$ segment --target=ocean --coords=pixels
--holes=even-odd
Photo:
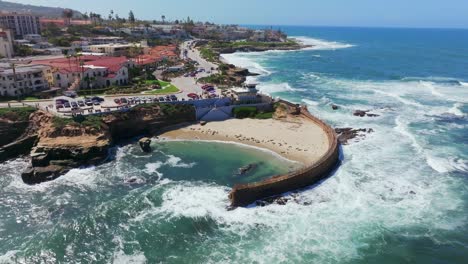
[[[322,183],[298,194],[296,201],[285,204],[227,210],[229,187],[240,182],[259,179],[290,170],[294,164],[271,153],[230,144],[199,142],[165,142],[154,144],[156,151],[150,155],[141,153],[135,144],[115,148],[114,161],[97,167],[74,170],[56,181],[36,186],[28,186],[21,183],[20,172],[28,163],[23,159],[0,164],[0,263],[205,263],[466,263],[468,255],[468,30],[434,29],[404,29],[305,27],[283,27],[282,30],[312,47],[301,51],[274,51],[259,53],[240,53],[224,55],[225,60],[260,74],[252,79],[262,92],[306,105],[311,112],[335,127],[372,128],[373,132],[342,147],[342,163],[338,170]],[[252,162],[261,164],[258,171],[243,178],[236,174],[237,169]],[[353,117],[354,110],[368,110],[377,117]],[[339,106],[339,110],[333,111],[331,104]]]

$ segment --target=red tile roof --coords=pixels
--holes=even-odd
[[[175,45],[168,45],[166,46],[156,46],[150,49],[148,53],[149,54],[142,55],[137,58],[134,59],[135,63],[139,65],[143,65],[155,63],[160,61],[166,58],[177,58],[178,56],[176,52],[177,48]]]
[[[71,57],[70,59],[66,58],[61,58],[46,60],[37,60],[32,62],[32,64],[38,64],[47,65],[52,67],[56,69],[61,73],[78,73],[82,71],[80,64],[77,60],[82,61],[84,65],[103,67],[107,68],[110,74],[114,73],[120,70],[129,60],[125,57],[114,57],[102,56],[88,55],[86,56],[82,56],[78,58]]]

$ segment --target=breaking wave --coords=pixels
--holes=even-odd
[[[309,45],[313,47],[307,48],[305,49],[307,50],[333,50],[349,48],[354,47],[355,45],[344,43],[332,41],[329,41],[321,39],[307,37],[301,36],[294,36],[296,37],[291,37],[293,38],[305,45]]]

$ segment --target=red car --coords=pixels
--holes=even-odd
[[[197,99],[200,97],[198,95],[194,93],[191,93],[187,95],[189,98],[193,99]]]

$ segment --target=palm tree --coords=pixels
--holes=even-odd
[[[73,10],[69,9],[65,9],[62,14],[62,15],[64,19],[65,25],[70,25],[71,21],[71,19],[73,16]]]
[[[164,25],[166,17],[167,16],[163,15],[161,16],[161,18]]]
[[[16,68],[16,64],[14,63],[10,63],[10,67],[11,67],[13,72],[14,86],[15,90],[17,87],[17,81]],[[20,97],[19,93],[17,93],[18,101],[20,101]]]

